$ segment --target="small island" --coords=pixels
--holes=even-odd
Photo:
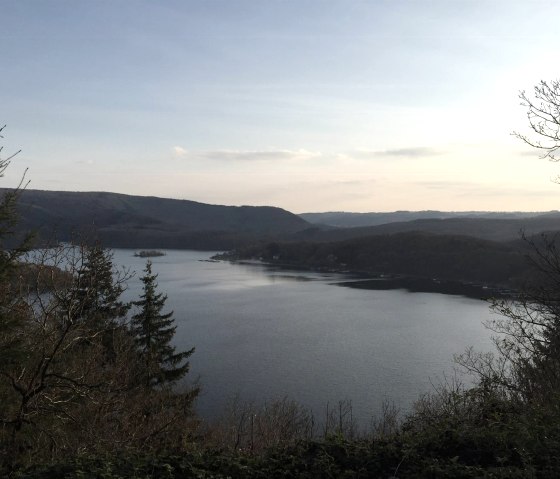
[[[156,250],[142,250],[142,251],[134,253],[135,258],[136,257],[143,257],[141,258],[154,257],[165,256],[166,253]]]

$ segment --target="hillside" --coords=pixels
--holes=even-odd
[[[383,235],[414,231],[435,234],[472,236],[478,238],[495,241],[511,241],[519,238],[522,231],[528,235],[532,235],[544,232],[560,230],[560,212],[551,212],[532,217],[514,218],[485,218],[463,217],[439,219],[421,219],[410,221],[392,222],[375,226],[350,228],[334,228],[326,229],[318,226],[314,228],[298,232],[285,239],[296,241],[307,241],[330,242],[375,235]]]
[[[521,230],[530,235],[548,231],[560,231],[560,213],[554,212],[533,216],[529,213],[500,213],[478,213],[487,217],[464,217],[419,219],[408,221],[394,221],[374,226],[347,228],[313,225],[296,215],[277,207],[230,206],[212,205],[191,201],[100,192],[59,192],[35,190],[27,190],[22,193],[19,208],[21,219],[19,227],[22,231],[37,231],[40,239],[70,240],[76,235],[94,235],[109,247],[150,248],[178,248],[208,250],[224,250],[243,247],[258,241],[271,241],[329,243],[402,233],[424,233],[433,235],[468,236],[491,241],[507,242],[519,239]],[[397,216],[387,213],[374,214],[388,221],[397,217],[424,213],[431,215],[450,214],[449,212],[395,212]]]
[[[516,287],[526,279],[531,272],[531,267],[526,257],[527,251],[514,244],[490,241],[467,236],[449,235],[438,235],[420,232],[407,232],[385,235],[379,235],[334,242],[306,242],[270,243],[239,249],[237,253],[239,259],[260,258],[264,261],[297,267],[318,268],[364,272],[379,275],[403,275],[420,278],[486,284],[509,287]]]
[[[375,226],[390,223],[412,221],[423,219],[473,218],[500,219],[519,219],[538,216],[546,213],[539,212],[502,212],[480,211],[469,211],[457,212],[430,210],[425,210],[421,211],[368,212],[364,213],[342,212],[301,213],[299,216],[310,223],[317,225],[322,225],[347,228],[371,226]]]
[[[108,247],[155,248],[229,249],[246,241],[282,234],[290,234],[308,228],[309,224],[297,216],[280,208],[243,206],[239,207],[204,204],[192,201],[99,192],[59,192],[35,190],[27,190],[22,193],[19,205],[21,220],[19,227],[23,230],[38,231],[40,238],[55,238],[62,241],[68,240],[76,233],[95,234]]]

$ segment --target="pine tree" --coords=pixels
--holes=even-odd
[[[146,367],[146,382],[149,386],[153,386],[174,383],[183,377],[189,370],[189,364],[187,360],[194,352],[194,348],[184,352],[178,352],[171,344],[176,328],[174,324],[173,312],[161,313],[168,296],[157,292],[157,274],[152,274],[152,263],[148,260],[146,265],[145,274],[141,279],[143,283],[143,293],[140,300],[132,303],[141,310],[132,317],[131,327],[141,356]]]
[[[58,298],[60,302],[58,313],[61,329],[66,328],[70,322],[78,324],[83,328],[85,333],[84,340],[79,343],[85,347],[89,345],[100,344],[104,351],[106,362],[112,362],[116,361],[115,338],[122,331],[127,330],[124,320],[131,305],[120,300],[121,295],[124,291],[124,282],[128,276],[115,275],[113,271],[112,253],[96,242],[93,246],[82,245],[77,252],[77,258],[73,258],[69,261],[75,269],[74,278],[70,287]]]
[[[78,310],[77,315],[81,320],[88,323],[91,327],[99,329],[110,329],[118,326],[118,320],[124,318],[131,305],[126,304],[119,300],[124,290],[123,282],[113,276],[112,254],[97,243],[92,246],[84,247],[82,265],[78,272],[74,289],[74,300]]]

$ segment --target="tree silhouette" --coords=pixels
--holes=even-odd
[[[5,190],[0,198],[0,371],[9,362],[18,361],[20,356],[21,336],[21,313],[20,309],[21,299],[17,293],[16,276],[15,272],[21,258],[31,247],[32,234],[28,234],[22,238],[18,238],[14,231],[18,221],[17,202],[22,191],[26,186],[24,174],[17,188]],[[0,177],[2,178],[11,161],[21,150],[4,157],[0,156]],[[5,125],[0,128],[0,139],[3,139],[2,133],[5,128]],[[2,154],[3,146],[0,146],[0,155]]]
[[[123,283],[129,276],[115,277],[113,273],[112,253],[97,243],[92,246],[85,246],[82,256],[84,260],[78,271],[75,292],[76,299],[81,309],[79,313],[83,321],[88,322],[93,326],[101,329],[105,328],[110,329],[118,325],[118,320],[124,318],[130,307],[119,299],[124,290]]]
[[[175,346],[170,345],[176,330],[174,323],[173,312],[161,313],[168,296],[157,292],[157,274],[152,274],[152,263],[148,259],[145,270],[145,275],[140,279],[143,283],[143,293],[140,300],[132,303],[141,310],[132,317],[131,327],[141,356],[146,367],[146,383],[151,386],[173,383],[182,378],[189,370],[189,364],[187,360],[194,352],[195,348],[182,352],[176,352]]]
[[[513,135],[520,139],[530,146],[535,148],[541,151],[543,157],[555,162],[560,161],[560,157],[558,153],[560,149],[560,80],[555,80],[551,81],[542,81],[537,85],[533,89],[532,95],[522,91],[520,93],[521,105],[527,108],[527,117],[530,129],[532,130],[532,137],[518,132],[513,132]]]

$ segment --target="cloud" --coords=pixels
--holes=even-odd
[[[184,153],[181,155],[193,159],[199,159],[211,161],[243,162],[266,161],[278,161],[305,160],[315,158],[322,156],[321,152],[314,152],[303,149],[295,150],[207,150],[188,152],[182,149]]]
[[[534,149],[528,149],[522,150],[518,152],[518,155],[524,157],[528,157],[541,158],[546,155],[546,150],[544,149],[540,150],[542,149],[532,148]]]
[[[350,156],[360,159],[366,159],[383,157],[404,158],[411,158],[434,156],[443,154],[442,151],[429,147],[411,147],[409,148],[403,148],[383,150],[355,150],[349,153]]]
[[[373,179],[368,179],[370,180],[336,180],[328,182],[329,185],[340,186],[370,186],[376,183],[377,183],[377,181]]]
[[[188,152],[187,150],[180,146],[174,146],[173,149],[174,155],[177,157],[181,157],[185,156]]]
[[[431,181],[420,181],[414,182],[414,184],[425,188],[439,190],[443,189],[447,190],[451,189],[455,190],[466,189],[477,189],[482,187],[482,185],[476,183],[468,182],[451,181],[437,180]]]
[[[548,190],[517,188],[497,187],[499,188],[486,187],[488,188],[481,188],[471,192],[467,191],[463,193],[464,196],[471,197],[474,193],[478,196],[491,197],[503,197],[505,196],[517,198],[522,197],[544,198],[557,197],[555,192]]]
[[[552,189],[543,189],[515,187],[500,185],[491,185],[472,182],[448,181],[439,181],[418,181],[413,183],[414,185],[433,190],[447,191],[457,196],[470,197],[536,197],[549,197],[557,194]]]

